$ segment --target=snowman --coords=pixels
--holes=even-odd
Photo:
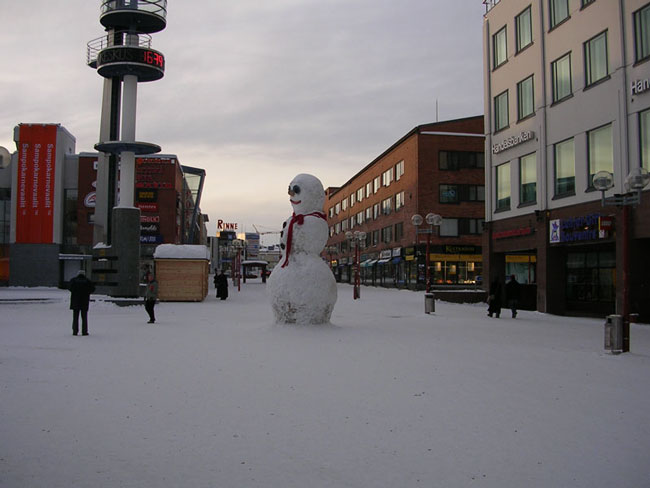
[[[337,297],[336,282],[330,269],[320,256],[328,238],[328,227],[326,217],[322,210],[325,198],[325,192],[320,179],[308,174],[299,174],[290,183],[288,192],[293,210],[293,215],[283,223],[280,246],[282,250],[281,260],[274,268],[268,280],[267,287],[276,323],[283,324],[328,324],[330,319]]]

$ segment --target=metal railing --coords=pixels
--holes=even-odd
[[[483,4],[485,5],[486,9],[486,14],[499,3],[500,3],[501,0],[483,0]]]
[[[167,0],[103,0],[101,6],[101,13],[104,14],[113,11],[133,9],[153,14],[165,18],[167,13]]]
[[[142,33],[136,34],[126,31],[118,31],[92,40],[87,43],[87,65],[91,66],[95,64],[99,52],[108,47],[123,45],[126,46],[134,46],[147,48],[151,48],[151,35]]]

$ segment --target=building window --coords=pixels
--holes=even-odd
[[[553,91],[553,103],[558,102],[572,95],[571,61],[571,54],[570,52],[552,63],[551,69],[553,81],[552,87]]]
[[[534,114],[534,93],[533,76],[531,76],[522,81],[517,84],[517,102],[518,120],[524,119]]]
[[[536,153],[530,154],[520,158],[520,204],[528,204],[536,202],[536,178],[537,174],[536,161]]]
[[[404,161],[402,160],[395,165],[395,180],[398,181],[400,180],[404,173]]]
[[[379,230],[375,230],[373,231],[372,232],[372,244],[373,246],[377,246],[379,242]]]
[[[439,169],[444,170],[456,170],[465,169],[484,168],[484,152],[451,151],[439,151]]]
[[[337,216],[340,212],[341,207],[340,202],[338,203],[336,203],[335,208],[335,213]]]
[[[589,171],[588,186],[593,188],[593,176],[600,171],[607,171],[613,174],[613,152],[612,127],[609,123],[608,125],[598,128],[588,132],[588,161]]]
[[[639,113],[640,139],[641,166],[650,172],[650,110]]]
[[[341,232],[341,223],[339,222],[338,221],[335,225],[335,233],[337,234]]]
[[[391,183],[393,179],[393,170],[392,166],[389,170],[385,171],[382,175],[382,185],[386,187],[388,187]]]
[[[459,221],[455,218],[443,218],[442,222],[439,228],[439,235],[443,237],[454,237],[459,235],[458,225]]]
[[[334,216],[334,207],[330,207],[329,209],[329,213],[328,214],[330,218],[333,218]]]
[[[373,217],[375,220],[380,216],[381,208],[380,204],[379,203],[375,203],[373,207]]]
[[[329,229],[329,237],[332,237],[333,236],[335,231],[334,226],[330,226]]]
[[[608,73],[607,35],[606,31],[587,41],[584,45],[585,67],[585,85],[589,86],[607,77]]]
[[[373,183],[374,189],[374,193],[377,193],[379,190],[381,186],[381,177],[379,176],[375,177]]]
[[[495,69],[503,64],[507,61],[507,30],[505,25],[503,28],[493,35],[493,69]]]
[[[395,211],[397,211],[404,206],[405,203],[404,198],[404,191],[400,191],[402,192],[398,192],[395,196]]]
[[[459,198],[458,185],[442,184],[439,187],[439,199],[440,203],[459,203]]]
[[[559,196],[575,194],[575,158],[574,139],[572,138],[556,144],[554,147],[555,171],[555,195]]]
[[[348,205],[348,201],[347,197],[341,201],[341,209],[342,211],[346,211]]]
[[[368,207],[365,211],[365,220],[368,221],[372,220],[373,216],[372,209],[372,207]]]
[[[364,212],[362,211],[360,212],[358,212],[356,216],[357,224],[359,225],[363,224],[364,220]]]
[[[595,0],[581,0],[581,8],[583,8],[595,2]]]
[[[381,229],[381,239],[382,243],[390,243],[392,240],[392,226],[388,226]]]
[[[403,238],[404,234],[403,229],[403,222],[400,222],[395,224],[395,241],[399,241]]]
[[[530,6],[515,18],[516,42],[516,52],[520,51],[532,43],[532,27],[531,8]]]
[[[356,193],[356,198],[358,202],[361,202],[363,199],[364,193],[363,188],[359,188]]]
[[[635,61],[638,62],[650,57],[650,3],[634,13],[635,45]]]
[[[392,202],[392,198],[389,198],[382,201],[382,214],[385,215],[389,215],[391,212]]]
[[[508,116],[508,89],[494,98],[494,117],[495,133],[508,127],[509,123]]]
[[[569,16],[568,0],[549,0],[550,18],[550,26],[552,30],[554,28],[568,18]]]
[[[354,192],[350,194],[350,207],[354,206],[356,202],[356,195]]]
[[[344,231],[348,230],[348,220],[347,218],[342,221],[341,222],[341,230]]]
[[[372,182],[370,182],[366,184],[365,191],[365,197],[368,198],[372,195],[373,191]]]
[[[496,209],[497,211],[510,209],[511,188],[510,181],[510,162],[497,166],[496,171],[496,182],[497,194]]]

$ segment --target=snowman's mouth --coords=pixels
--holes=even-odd
[[[300,204],[301,202],[301,200],[299,201],[290,200],[290,204],[291,203],[295,205]]]

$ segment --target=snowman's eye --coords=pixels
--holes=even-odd
[[[293,193],[298,194],[300,194],[301,189],[300,188],[298,185],[294,185],[289,187],[289,191],[293,191]]]

